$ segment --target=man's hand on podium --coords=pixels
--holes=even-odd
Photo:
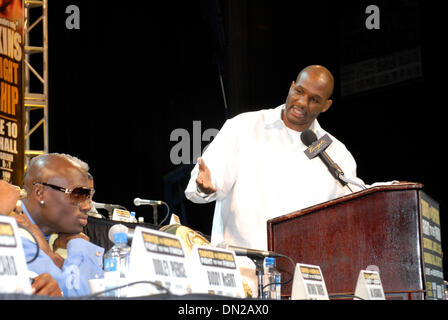
[[[200,191],[207,194],[211,194],[217,191],[217,190],[213,185],[211,180],[211,176],[209,168],[206,165],[204,161],[200,156],[197,160],[199,167],[199,173],[196,182]]]

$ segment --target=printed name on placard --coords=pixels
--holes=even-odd
[[[181,262],[163,260],[163,259],[154,258],[152,259],[154,267],[154,268],[156,275],[166,276],[168,277],[173,276],[179,278],[187,278],[187,277],[184,264]]]
[[[323,300],[327,300],[329,299],[323,275],[319,266],[297,263],[294,274],[293,285],[291,296],[291,299],[295,300],[302,299]]]
[[[356,286],[355,293],[355,300],[359,300],[359,298],[366,300],[384,300],[385,297],[380,277],[378,271],[366,270],[361,270],[359,274],[358,279]]]
[[[174,294],[184,294],[191,293],[190,283],[191,281],[189,262],[187,258],[181,241],[178,236],[163,232],[140,227],[136,227],[131,248],[130,265],[130,273],[133,280],[148,280],[158,284],[167,289]],[[159,293],[161,290],[148,286],[145,288],[133,286],[131,294],[135,295],[144,293],[147,294]]]
[[[196,293],[205,293],[236,297],[244,297],[244,289],[243,289],[241,276],[234,252],[228,250],[202,246],[195,246],[191,254],[190,259],[191,262],[195,271],[194,275],[195,279],[192,284],[192,290]]]
[[[18,274],[14,258],[14,256],[9,255],[7,256],[0,256],[0,275],[15,276]]]

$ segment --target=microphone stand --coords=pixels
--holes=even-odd
[[[153,215],[154,225],[158,225],[158,205],[151,205],[153,209]]]
[[[111,208],[107,208],[109,209],[106,209],[108,213],[108,216],[109,220],[113,220],[113,209]]]
[[[258,257],[251,257],[256,266],[256,273],[258,280],[258,293],[259,299],[263,299],[263,267],[264,257],[260,257],[262,256]]]

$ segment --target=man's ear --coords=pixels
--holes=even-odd
[[[331,106],[333,101],[330,99],[329,98],[326,102],[326,104],[322,110],[321,112],[326,112]]]
[[[37,202],[41,202],[39,201],[44,200],[44,190],[43,185],[39,184],[34,184],[32,187],[32,196]]]

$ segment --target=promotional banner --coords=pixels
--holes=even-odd
[[[440,217],[439,204],[425,193],[421,190],[421,200],[420,198],[421,213],[423,252],[424,273],[427,293],[426,295],[426,299],[431,300],[439,300],[443,299],[444,282],[443,267],[443,259]]]
[[[24,8],[21,0],[13,0],[9,1],[0,1],[0,178],[17,185],[20,185],[23,177],[24,169],[24,104],[24,87],[22,79],[23,68],[24,48],[23,26],[24,24]]]

